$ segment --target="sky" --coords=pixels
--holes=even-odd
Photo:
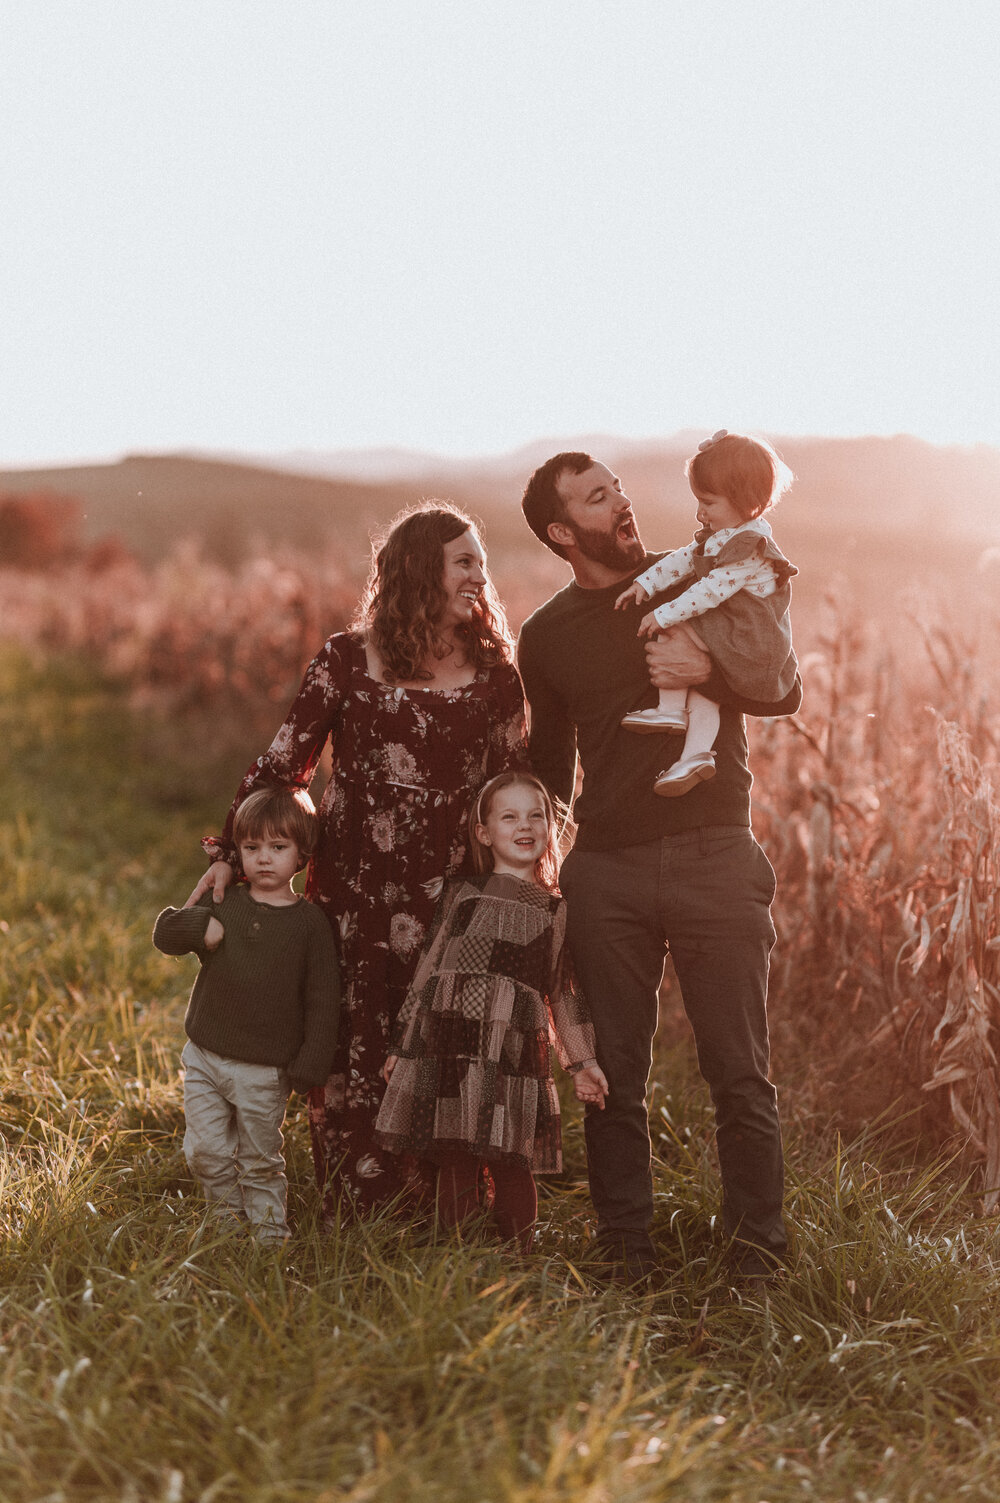
[[[723,426],[780,435],[908,432],[939,443],[1000,443],[1000,11],[982,0],[492,0],[0,0],[0,466],[177,450],[260,453],[398,446],[455,455],[496,454],[540,438],[598,433],[648,437]]]

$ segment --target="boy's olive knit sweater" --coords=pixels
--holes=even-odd
[[[185,1020],[185,1030],[194,1043],[225,1058],[286,1069],[296,1091],[323,1084],[329,1076],[337,1038],[341,993],[339,967],[330,923],[320,909],[303,899],[292,905],[278,906],[254,901],[244,883],[228,889],[221,904],[215,905],[209,892],[193,908],[166,908],[156,919],[152,942],[167,955],[197,954],[202,966],[193,988]],[[215,951],[205,949],[205,933],[211,917],[217,918],[226,932]]]

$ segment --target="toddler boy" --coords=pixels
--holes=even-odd
[[[290,1089],[302,1092],[327,1081],[335,1052],[340,1006],[340,975],[332,931],[325,914],[294,891],[290,883],[315,848],[318,832],[315,808],[305,791],[271,788],[250,793],[236,813],[232,830],[246,881],[230,886],[219,905],[209,892],[193,905],[163,910],[156,920],[152,942],[166,954],[196,953],[201,963],[184,1022],[188,1040],[183,1051],[186,1160],[210,1203],[245,1220],[261,1242],[282,1242],[289,1237],[286,1215],[287,1192],[281,1128]]]

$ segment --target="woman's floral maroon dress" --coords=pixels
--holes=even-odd
[[[320,841],[307,873],[306,895],[327,913],[337,938],[345,989],[338,1050],[327,1086],[310,1092],[309,1115],[317,1177],[325,1188],[324,1209],[331,1216],[338,1199],[349,1199],[357,1210],[373,1207],[407,1187],[416,1190],[427,1171],[415,1162],[383,1151],[374,1142],[374,1124],[385,1088],[380,1074],[393,1028],[443,885],[461,867],[465,853],[465,821],[474,794],[485,780],[526,759],[524,700],[516,669],[507,663],[480,670],[471,685],[452,691],[392,688],[368,676],[363,642],[352,634],[333,635],[307,669],[300,690],[268,751],[248,771],[237,794],[222,838],[202,842],[212,859],[234,859],[231,832],[233,811],[256,785],[308,786],[328,737],[332,743],[333,773],[320,805]]]

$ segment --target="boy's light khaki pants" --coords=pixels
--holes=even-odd
[[[279,1067],[255,1064],[224,1058],[188,1040],[183,1050],[185,1123],[184,1152],[190,1169],[211,1204],[249,1222],[260,1241],[283,1241],[290,1235],[286,1218],[287,1190],[281,1130],[290,1088],[287,1072]]]

